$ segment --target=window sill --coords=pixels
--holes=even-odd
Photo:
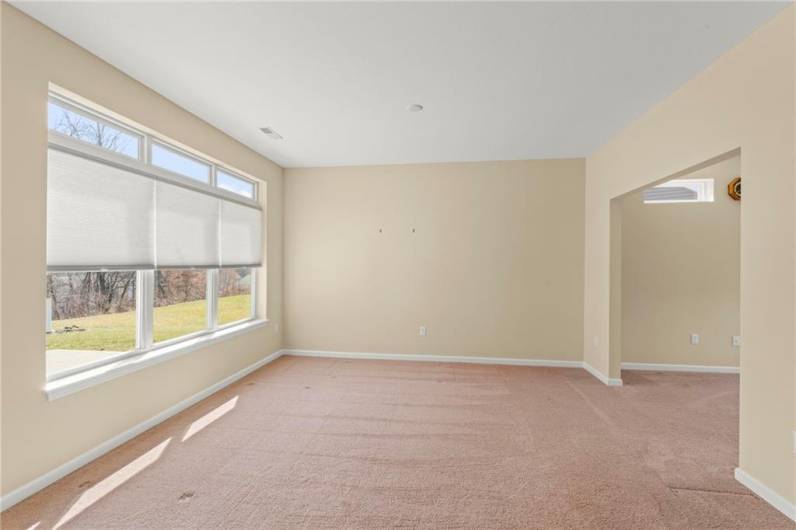
[[[52,401],[116,378],[138,371],[145,368],[180,356],[185,354],[248,332],[266,326],[269,320],[254,320],[231,326],[206,334],[154,349],[133,357],[129,357],[104,365],[51,381],[46,384],[44,390],[48,400]]]

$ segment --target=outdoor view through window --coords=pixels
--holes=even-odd
[[[218,297],[218,324],[223,325],[249,318],[252,313],[251,286],[252,274],[251,268],[239,268],[235,269],[220,269],[218,283],[219,290]]]
[[[207,326],[207,305],[206,296],[207,274],[206,270],[157,270],[155,274],[155,307],[153,318],[154,343],[165,341],[204,330]]]
[[[134,349],[136,344],[136,322],[135,303],[136,273],[132,271],[112,272],[51,273],[47,275],[48,315],[46,345],[48,350],[47,367],[49,373],[59,373],[77,366],[102,360],[112,355]]]

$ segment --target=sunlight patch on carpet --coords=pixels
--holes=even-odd
[[[184,442],[235,408],[239,396],[235,396],[235,397],[226,402],[192,423],[181,440]]]
[[[78,499],[53,528],[58,529],[78,515],[158,460],[172,439],[168,438],[156,446],[117,471],[89,489]]]

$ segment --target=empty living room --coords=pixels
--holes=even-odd
[[[0,0],[0,528],[26,530],[67,529],[796,529],[796,6],[790,1],[392,1],[150,1]]]

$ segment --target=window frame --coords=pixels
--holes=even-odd
[[[209,157],[202,156],[189,151],[169,139],[111,118],[100,112],[89,108],[51,90],[46,101],[87,119],[108,125],[138,138],[139,159],[79,139],[48,128],[48,145],[108,164],[149,176],[154,175],[181,185],[208,192],[221,198],[261,208],[259,200],[260,181]],[[68,369],[45,377],[48,383],[60,380],[107,365],[160,350],[171,350],[182,342],[192,348],[196,339],[205,337],[209,340],[215,340],[220,330],[224,336],[236,333],[232,328],[251,326],[263,323],[257,316],[257,285],[258,267],[251,267],[251,309],[249,317],[218,326],[218,276],[220,268],[207,268],[206,308],[206,325],[202,330],[159,342],[153,342],[155,269],[136,269],[135,302],[135,347],[131,350]],[[151,150],[153,141],[165,148],[209,166],[209,181],[206,183],[151,164]],[[253,196],[249,197],[217,187],[216,174],[219,169],[232,176],[251,183],[253,187]],[[64,271],[46,271],[50,274]]]

